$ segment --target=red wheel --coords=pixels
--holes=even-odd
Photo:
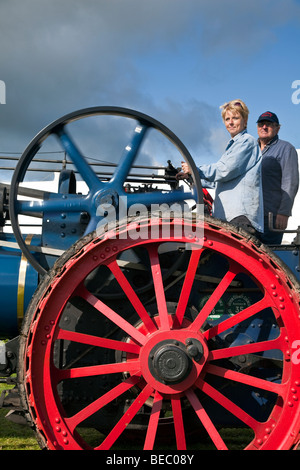
[[[157,445],[170,447],[174,441],[177,449],[203,448],[236,449],[235,435],[243,436],[242,446],[246,449],[291,449],[297,442],[299,431],[300,387],[300,368],[298,354],[300,333],[299,310],[299,289],[295,280],[267,248],[257,246],[255,241],[228,225],[209,218],[205,219],[204,238],[191,237],[193,223],[177,220],[171,222],[170,233],[166,233],[167,221],[145,218],[138,222],[120,223],[118,228],[102,237],[88,236],[68,251],[40,286],[29,308],[22,334],[19,379],[28,413],[42,446],[49,449],[121,449],[125,438],[134,448],[138,445],[145,449],[154,449]],[[153,276],[153,291],[137,296],[126,276],[130,269]],[[184,251],[182,267],[164,282],[162,274],[165,252],[177,256]],[[101,299],[104,270],[107,270],[105,289],[121,289],[125,295],[121,302]],[[140,260],[125,258],[133,247],[145,252]],[[142,441],[131,438],[136,429],[141,431]]]

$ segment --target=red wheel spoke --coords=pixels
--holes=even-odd
[[[194,409],[198,417],[218,450],[228,450],[223,440],[215,427],[204,409],[201,404],[198,398],[190,388],[186,393],[187,397]]]
[[[186,309],[190,294],[194,281],[195,275],[197,270],[200,257],[203,251],[203,248],[198,250],[192,250],[190,260],[181,292],[176,312],[176,316],[177,324],[180,326],[182,322]]]
[[[56,339],[58,339],[76,342],[92,346],[105,348],[117,350],[137,354],[139,354],[140,348],[138,345],[131,343],[124,342],[85,334],[60,329]]]
[[[153,392],[153,388],[149,385],[146,385],[144,388],[123,416],[108,435],[102,443],[97,449],[106,450],[110,449],[115,442],[131,421],[139,410],[150,396]]]
[[[157,305],[160,321],[160,325],[161,329],[165,330],[169,330],[170,326],[168,314],[163,283],[161,270],[158,253],[158,245],[151,245],[148,249],[150,260],[153,280],[156,297],[157,301]]]
[[[231,265],[229,269],[206,303],[192,324],[190,328],[194,330],[199,330],[211,312],[218,302],[237,274],[238,272],[238,266]]]
[[[173,413],[174,424],[176,439],[177,449],[180,450],[186,450],[186,443],[184,427],[182,413],[181,402],[180,398],[176,399],[172,399],[171,401]]]
[[[157,390],[155,394],[150,417],[146,436],[144,446],[144,450],[153,450],[156,435],[159,419],[163,401],[163,397],[161,395]]]
[[[151,318],[150,318],[148,313],[125,276],[119,266],[116,260],[114,260],[107,265],[123,290],[132,304],[138,314],[146,327],[150,333],[155,331],[157,329]]]
[[[100,300],[98,299],[92,294],[83,286],[78,289],[77,293],[83,298],[91,305],[96,308],[99,312],[103,314],[120,328],[127,333],[134,339],[139,343],[143,345],[146,341],[146,337],[127,321],[123,318],[117,313]]]
[[[245,320],[265,309],[270,307],[270,302],[266,296],[264,298],[252,305],[243,310],[231,317],[216,325],[205,332],[204,335],[207,340],[221,333],[226,330],[235,326]]]
[[[231,347],[210,351],[208,359],[209,361],[227,358],[236,356],[241,355],[246,355],[269,350],[282,349],[282,342],[281,338],[277,338],[277,339],[266,341]]]
[[[241,421],[251,428],[254,432],[259,427],[260,423],[243,410],[217,390],[207,383],[202,380],[198,380],[197,385],[203,392],[209,396]]]
[[[66,418],[66,422],[70,430],[73,432],[76,427],[85,420],[105,406],[110,403],[131,388],[139,382],[141,376],[132,376],[127,379],[119,384],[108,392],[103,395],[89,405],[84,408],[76,414],[69,418]]]
[[[236,382],[251,386],[254,388],[258,388],[267,391],[283,396],[286,387],[282,384],[271,382],[252,376],[237,372],[217,366],[210,364],[206,368],[206,372],[212,374],[232,380]]]
[[[58,384],[61,380],[78,378],[81,377],[86,377],[106,374],[110,374],[124,372],[128,372],[137,373],[141,369],[140,361],[136,360],[135,361],[115,363],[109,364],[104,364],[92,366],[82,367],[67,369],[57,369],[54,374]]]

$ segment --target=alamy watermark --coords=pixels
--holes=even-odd
[[[6,351],[5,344],[4,342],[0,340],[0,365],[2,364],[6,364]]]
[[[2,80],[0,80],[0,104],[6,104],[6,85],[4,81]]]
[[[129,238],[134,240],[159,239],[168,240],[175,239],[179,240],[186,239],[190,245],[190,249],[197,248],[201,248],[199,241],[203,240],[204,230],[204,204],[197,204],[192,212],[188,204],[174,203],[170,205],[165,203],[161,204],[151,204],[151,207],[138,203],[128,206],[127,201],[127,196],[120,196],[117,208],[114,204],[107,202],[100,204],[97,209],[97,215],[100,219],[96,229],[97,235],[101,235],[105,231],[112,230],[111,238],[125,239]],[[123,219],[127,220],[127,230],[121,231],[116,230],[119,225],[119,221]],[[150,218],[150,224],[147,222]],[[194,242],[197,245],[193,246]]]
[[[292,95],[291,99],[293,104],[297,104],[296,105],[300,103],[300,80],[294,80],[291,87],[296,90],[292,93]]]

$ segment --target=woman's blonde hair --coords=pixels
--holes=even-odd
[[[241,100],[237,99],[239,100],[233,100],[224,104],[220,107],[223,120],[225,119],[225,117],[226,111],[230,111],[234,113],[239,112],[246,121],[248,120],[249,110],[245,103]]]

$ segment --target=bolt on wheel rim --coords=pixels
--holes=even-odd
[[[111,449],[125,441],[145,449],[155,449],[156,445],[170,446],[175,439],[177,449],[182,450],[207,444],[220,450],[231,448],[226,431],[241,425],[246,431],[245,449],[290,449],[295,445],[298,433],[300,381],[297,349],[299,334],[299,293],[295,282],[266,248],[259,247],[229,226],[208,218],[205,222],[203,239],[189,239],[174,228],[183,227],[181,219],[172,221],[170,237],[135,239],[131,235],[134,227],[132,223],[121,223],[115,234],[109,233],[102,239],[90,236],[66,254],[48,280],[41,285],[29,310],[21,354],[22,360],[20,377],[24,388],[24,397],[40,440],[48,449]],[[153,283],[153,295],[143,298],[135,293],[126,277],[126,270],[121,262],[124,254],[137,247],[148,253],[148,267]],[[127,301],[109,304],[88,288],[92,273],[104,267],[114,281],[109,287],[122,289]],[[163,281],[163,252],[166,246],[174,256],[179,248],[188,252],[185,269],[176,274],[176,280]],[[248,304],[242,296],[238,299],[242,305],[235,312],[227,313],[244,280],[250,281],[246,292],[255,292],[252,303]],[[216,320],[216,309],[230,293],[230,298],[223,314]],[[70,304],[79,311],[84,310],[72,324],[67,309]],[[145,218],[142,223],[150,229],[155,223],[162,227],[164,222]],[[86,428],[96,430],[96,438],[85,437]],[[210,268],[215,258],[219,261],[212,277]],[[261,332],[254,341],[249,332]],[[261,333],[267,328],[270,336],[266,337]],[[165,440],[166,428],[170,434],[170,439]],[[141,443],[136,437],[142,435]]]

